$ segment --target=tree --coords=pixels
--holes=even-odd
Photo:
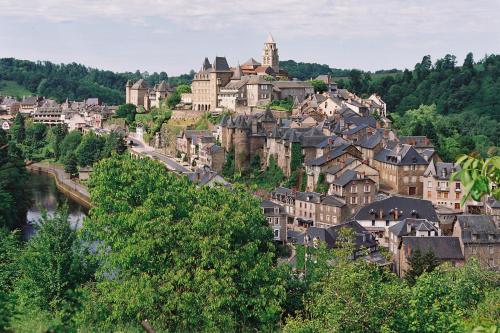
[[[135,160],[127,156],[115,156],[96,163],[90,185],[90,190],[93,206],[90,219],[81,229],[86,241],[100,240],[96,255],[98,260],[97,281],[86,288],[90,302],[84,304],[82,325],[91,329],[107,331],[119,325],[139,326],[141,321],[147,320],[156,331],[231,331],[272,330],[278,321],[284,296],[284,288],[279,269],[274,267],[275,258],[271,232],[261,212],[258,200],[240,188],[197,188],[186,178],[164,172],[164,165],[148,159]],[[114,272],[114,279],[105,278],[109,272]]]
[[[53,217],[49,217],[45,212],[43,215],[36,233],[29,241],[19,260],[19,279],[15,280],[14,292],[17,299],[17,305],[16,309],[19,315],[15,317],[12,325],[15,331],[25,331],[21,328],[29,321],[34,319],[29,316],[34,311],[40,311],[54,318],[54,322],[63,323],[69,321],[69,316],[73,314],[78,306],[76,289],[91,276],[93,267],[87,265],[84,259],[84,249],[77,240],[75,231],[71,230],[67,208],[63,207],[57,210]],[[60,327],[57,331],[66,330]]]
[[[75,153],[77,159],[80,166],[90,166],[101,158],[102,153],[105,143],[105,139],[102,137],[97,135],[93,132],[90,132],[83,137]]]
[[[175,90],[176,90],[176,92],[180,94],[187,93],[191,93],[191,86],[186,84],[180,84],[182,85],[178,85]]]
[[[328,184],[325,181],[325,174],[320,172],[317,182],[316,192],[321,193],[327,193],[329,188]]]
[[[353,246],[348,246],[344,249],[333,251],[323,259],[327,264],[323,266],[316,276],[311,276],[310,286],[304,295],[304,308],[294,317],[287,320],[283,332],[370,332],[391,331],[393,324],[397,319],[394,315],[397,311],[405,307],[404,299],[408,293],[406,285],[387,269],[379,267],[364,260],[353,260],[349,257]],[[309,248],[315,255],[308,263],[312,269],[322,261],[318,256],[318,249]]]
[[[424,254],[418,249],[412,251],[412,253],[408,260],[409,266],[410,268],[405,277],[410,285],[414,285],[417,277],[426,272],[432,272],[439,264],[439,262],[432,251],[429,251]]]
[[[60,146],[59,147],[59,160],[63,162],[67,159],[68,154],[69,154],[73,152],[74,153],[79,145],[82,139],[82,134],[78,131],[73,131],[69,133],[68,133],[61,142]]]
[[[21,113],[18,112],[14,121],[14,124],[12,128],[12,138],[18,143],[23,143],[25,138],[25,122],[24,118]]]
[[[120,118],[125,118],[127,122],[129,124],[135,121],[135,117],[137,112],[137,108],[134,104],[130,103],[126,104],[124,104],[119,106],[116,112],[116,116]]]
[[[500,200],[500,189],[497,184],[500,184],[500,156],[493,156],[485,160],[483,158],[465,155],[463,155],[457,159],[457,163],[461,168],[460,170],[452,174],[451,180],[459,179],[464,186],[463,196],[461,202],[462,206],[470,198],[476,201],[481,201],[481,198],[486,195],[491,195],[498,200]]]
[[[12,288],[13,284],[18,277],[18,260],[20,253],[20,244],[17,232],[10,232],[5,229],[0,227],[0,331],[7,331],[9,323],[14,311],[15,303],[15,299],[12,294]]]
[[[15,141],[9,141],[6,132],[0,128],[0,228],[5,228],[9,230],[21,225],[25,221],[27,209],[30,203],[30,198],[27,192],[27,173],[21,151]]]
[[[110,134],[106,136],[105,142],[102,153],[102,157],[110,157],[114,151],[115,153],[122,154],[127,149],[123,135],[115,131],[111,131],[111,133]]]
[[[326,83],[324,81],[320,80],[311,80],[310,82],[314,89],[314,92],[317,93],[322,93],[328,91],[328,87]]]
[[[65,172],[69,174],[71,178],[74,177],[78,176],[77,159],[74,153],[71,153],[67,156],[64,167]]]
[[[226,159],[224,165],[223,164],[222,174],[223,176],[230,179],[234,177],[235,169],[234,150],[233,148],[232,150],[228,151],[226,155]]]

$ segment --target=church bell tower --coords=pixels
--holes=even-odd
[[[278,50],[275,42],[271,34],[269,33],[266,43],[264,44],[263,55],[262,65],[265,66],[271,66],[274,71],[277,75],[279,72],[279,61]]]

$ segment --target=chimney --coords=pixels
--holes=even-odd
[[[384,216],[384,213],[382,208],[380,208],[379,211],[379,219],[382,220]]]
[[[395,208],[394,213],[394,219],[397,220],[398,220],[399,215],[399,211],[398,208]]]

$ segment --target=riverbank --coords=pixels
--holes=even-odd
[[[74,200],[83,206],[87,208],[91,208],[90,196],[87,187],[84,186],[70,179],[62,167],[57,165],[44,162],[39,162],[27,166],[27,169],[31,172],[45,173],[53,177],[55,180],[56,185],[59,191],[63,192],[67,196]]]

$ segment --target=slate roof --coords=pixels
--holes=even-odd
[[[289,196],[295,196],[296,192],[295,192],[291,189],[290,189],[283,187],[276,187],[273,192],[277,194],[285,195],[285,194]]]
[[[225,57],[221,57],[217,56],[215,58],[212,66],[212,70],[217,71],[229,71],[230,69],[226,58]]]
[[[262,64],[253,58],[250,58],[250,59],[246,61],[243,65],[246,66],[259,66]]]
[[[144,79],[140,79],[134,83],[131,88],[132,89],[145,89],[149,88],[148,84],[147,83]]]
[[[311,84],[309,82],[303,81],[273,81],[272,84],[276,87],[280,89],[293,88],[313,88]]]
[[[458,171],[460,170],[460,166],[458,164],[443,162],[435,162],[431,160],[431,161],[428,167],[424,173],[424,176],[432,176],[437,179],[442,180],[449,180],[453,172]]]
[[[37,104],[38,99],[37,96],[26,96],[28,97],[24,97],[20,104],[33,105]]]
[[[428,165],[428,162],[416,151],[414,147],[409,145],[404,144],[402,145],[398,145],[392,150],[385,148],[381,149],[379,153],[375,155],[374,159],[381,162],[396,165]]]
[[[429,139],[425,136],[399,136],[398,138],[401,143],[408,144],[417,147],[421,148],[422,147],[433,147],[433,146]]]
[[[436,257],[441,260],[449,260],[453,259],[458,260],[464,259],[460,245],[459,237],[443,236],[427,237],[407,236],[403,236],[402,239],[403,246],[405,253],[409,256],[411,255],[412,251],[419,250],[423,253],[427,253],[429,250],[433,252]]]
[[[438,230],[432,223],[425,219],[407,218],[392,226],[388,229],[390,233],[394,234],[399,237],[406,236],[413,233],[414,230],[424,231],[428,231],[435,230],[437,236]],[[411,227],[411,232],[408,232],[407,226],[410,225]]]
[[[458,215],[456,223],[459,223],[462,231],[462,235],[461,236],[464,243],[500,243],[500,228],[497,228],[491,216],[487,215]],[[474,235],[474,240],[472,236],[472,235]]]
[[[379,215],[380,210],[382,209],[383,215],[382,219],[384,220],[388,219],[393,221],[393,216],[389,213],[395,209],[399,210],[398,217],[399,221],[409,218],[417,218],[426,219],[433,222],[438,222],[439,219],[431,201],[414,198],[395,196],[393,196],[382,200],[373,202],[361,208],[355,216],[354,219],[358,220],[380,220]]]
[[[342,207],[346,205],[346,204],[343,200],[332,195],[327,195],[329,196],[325,196],[321,201],[321,204],[336,207]]]
[[[305,236],[309,235],[310,238],[309,245],[313,245],[315,238],[323,242],[325,242],[328,248],[334,248],[340,231],[344,228],[348,228],[354,231],[355,237],[355,249],[376,247],[378,244],[373,235],[364,228],[356,221],[349,221],[327,228],[322,228],[312,227],[308,228],[306,232],[298,236],[298,244],[305,244]]]
[[[344,161],[344,165],[342,167],[341,163],[338,163],[333,165],[324,171],[326,173],[334,175],[343,170],[349,165],[357,159],[350,157]]]
[[[335,186],[336,185],[343,187],[349,183],[353,180],[357,179],[358,175],[358,174],[356,171],[352,170],[347,170],[343,172],[342,175],[332,182]]]
[[[321,200],[321,195],[320,193],[312,192],[296,192],[296,200],[305,201],[315,203],[319,203]]]
[[[328,162],[329,161],[338,157],[345,153],[347,148],[353,144],[347,143],[345,143],[333,149],[327,153],[317,158],[310,160],[306,163],[306,165],[311,166],[320,166]]]
[[[360,140],[354,144],[361,147],[363,148],[370,149],[371,149],[375,148],[382,140],[383,139],[383,135],[382,131],[376,131],[371,135],[366,136],[361,140]]]

